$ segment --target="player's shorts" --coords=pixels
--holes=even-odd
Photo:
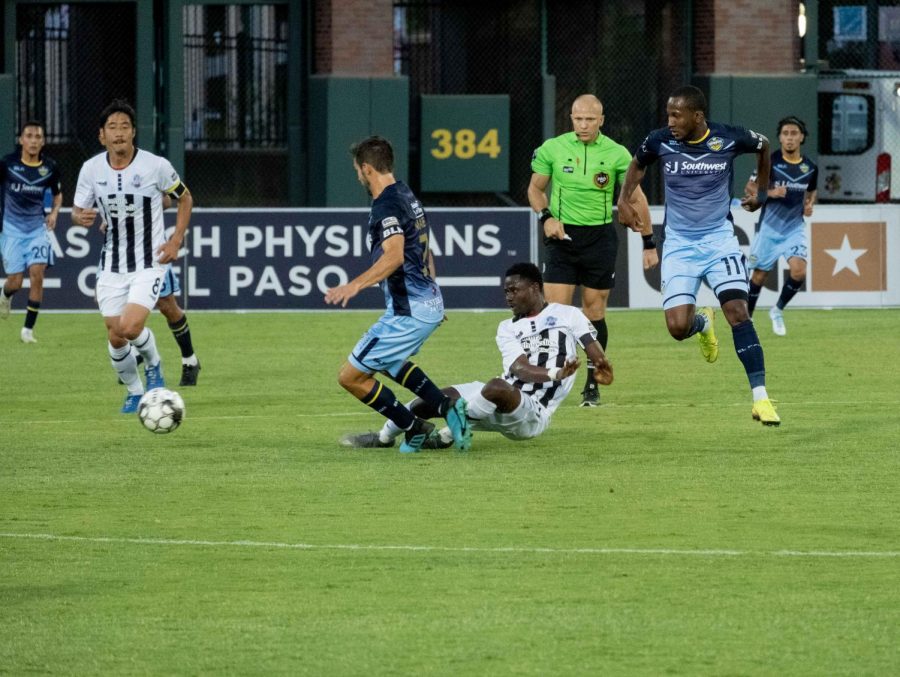
[[[533,438],[539,435],[549,427],[551,416],[547,409],[526,394],[522,393],[520,404],[513,412],[507,413],[495,412],[490,416],[484,419],[471,419],[473,430],[497,432],[511,440],[520,440]],[[477,381],[453,386],[465,400],[471,399],[481,392],[485,384]]]
[[[576,226],[565,224],[565,231],[573,240],[563,240],[544,238],[546,258],[543,268],[543,278],[545,283],[579,285],[590,288],[604,290],[613,288],[615,283],[615,267],[618,250],[618,235],[614,224],[609,224],[594,226]]]
[[[178,277],[174,272],[171,265],[169,265],[166,270],[159,297],[162,298],[175,294],[181,294],[181,289],[178,278]]]
[[[55,257],[48,233],[45,227],[37,230],[32,234],[26,237],[18,237],[10,235],[4,232],[0,232],[0,251],[2,255],[4,272],[8,275],[23,273],[33,264],[45,264],[49,267],[55,263]]]
[[[748,275],[746,259],[740,248],[737,238],[733,234],[717,235],[701,240],[689,240],[667,233],[663,248],[661,266],[663,309],[686,305],[695,305],[700,284],[705,279],[717,297],[728,289],[748,292]]]
[[[749,259],[749,267],[756,270],[771,271],[781,256],[786,260],[795,257],[808,261],[808,251],[805,227],[793,228],[784,233],[779,232],[772,228],[762,227],[756,235],[751,247]]]
[[[97,299],[101,314],[105,317],[116,317],[122,314],[127,304],[138,304],[150,310],[154,308],[159,297],[166,268],[149,268],[131,273],[115,273],[103,271],[99,272],[97,281],[96,292]]]
[[[395,377],[403,365],[408,359],[417,353],[426,340],[441,323],[427,323],[409,316],[384,315],[366,332],[353,349],[347,359],[354,367],[363,372],[373,374],[379,372],[385,372]]]

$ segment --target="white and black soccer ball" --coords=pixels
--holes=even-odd
[[[163,388],[156,388],[144,394],[139,403],[137,413],[142,424],[153,433],[161,434],[170,433],[179,427],[184,417],[185,407],[182,397],[176,392]]]

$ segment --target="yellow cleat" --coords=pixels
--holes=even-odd
[[[770,399],[761,399],[754,403],[752,409],[752,418],[759,421],[764,425],[769,426],[778,426],[780,423],[780,418],[776,412],[775,407]]]
[[[718,356],[718,341],[715,334],[714,321],[714,312],[712,308],[708,307],[704,307],[698,311],[698,314],[706,316],[707,320],[706,328],[698,334],[700,345],[701,353],[707,362],[712,363],[716,361]]]

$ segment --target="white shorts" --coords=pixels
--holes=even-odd
[[[507,413],[496,412],[485,419],[472,419],[472,430],[498,432],[509,439],[516,440],[521,440],[533,438],[539,435],[549,427],[551,417],[549,411],[529,396],[522,394],[520,404],[513,412]],[[463,398],[468,400],[480,393],[485,384],[477,381],[453,386]]]
[[[101,314],[105,317],[116,317],[121,315],[127,304],[138,304],[150,310],[154,308],[159,297],[166,272],[166,268],[149,268],[137,272],[121,274],[101,271],[98,276],[96,288],[96,295]]]

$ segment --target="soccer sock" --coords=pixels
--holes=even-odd
[[[758,336],[752,321],[748,319],[732,327],[734,346],[738,357],[744,366],[751,388],[765,387],[765,370],[763,349],[759,342]]]
[[[705,315],[699,313],[695,313],[692,326],[689,332],[684,338],[689,338],[695,334],[699,333],[706,329],[707,323],[707,319]]]
[[[362,402],[390,420],[401,430],[408,430],[413,424],[416,418],[409,409],[400,404],[393,392],[383,384],[376,380],[374,386],[370,392],[362,398]]]
[[[400,369],[397,376],[392,378],[399,384],[417,395],[425,402],[432,407],[438,415],[445,416],[450,407],[451,401],[429,378],[417,365],[411,362],[406,362]]]
[[[597,333],[597,339],[605,353],[608,342],[608,328],[605,318],[598,320],[591,320],[591,323],[594,327]],[[596,387],[596,383],[594,379],[594,366],[590,360],[586,358],[587,373],[586,388]]]
[[[749,289],[748,308],[750,316],[752,316],[760,294],[761,293],[762,285],[757,285],[751,281],[749,284]]]
[[[785,282],[776,305],[782,311],[785,307],[801,288],[805,280],[797,280],[789,276]]]
[[[183,364],[197,365],[197,359],[194,353],[189,325],[185,313],[178,321],[167,323],[180,349]]]
[[[480,392],[467,401],[467,416],[474,419],[484,419],[490,416],[496,411],[497,405],[486,399]]]
[[[132,343],[144,359],[145,364],[149,367],[154,367],[158,365],[160,361],[160,356],[157,349],[154,335],[150,329],[145,327],[137,338],[132,341]]]
[[[140,394],[144,391],[138,371],[136,361],[131,349],[130,344],[117,348],[108,343],[108,351],[111,359],[111,363],[119,378],[127,387],[129,394]]]
[[[37,319],[41,304],[39,301],[36,301],[29,298],[27,306],[27,311],[24,326],[27,329],[33,329]]]
[[[379,438],[381,442],[386,443],[392,442],[398,436],[404,432],[400,427],[388,418],[379,432]]]

